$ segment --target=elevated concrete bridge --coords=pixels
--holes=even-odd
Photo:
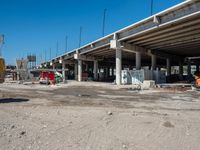
[[[88,70],[88,65],[91,66],[94,74],[94,79],[98,79],[98,68],[104,69],[106,75],[109,73],[109,69],[112,69],[112,76],[115,68],[116,84],[121,85],[121,70],[125,67],[131,67],[140,70],[144,66],[149,66],[150,69],[155,70],[164,66],[167,70],[167,75],[171,75],[171,66],[175,65],[179,65],[179,74],[183,74],[183,65],[187,63],[188,69],[188,74],[191,74],[191,61],[184,61],[188,57],[193,57],[200,56],[200,0],[188,0],[152,16],[129,26],[104,37],[72,51],[64,54],[42,64],[43,65],[54,68],[59,66],[63,71],[64,76],[66,68],[69,70],[74,70],[77,81],[82,81],[83,62],[85,65],[84,69]],[[199,62],[195,62],[199,71]]]

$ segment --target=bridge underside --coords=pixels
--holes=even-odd
[[[105,80],[109,79],[114,80],[119,84],[121,83],[120,78],[121,70],[125,68],[140,70],[143,67],[154,70],[159,70],[166,67],[167,75],[170,76],[172,72],[171,69],[172,66],[179,66],[179,75],[183,73],[183,66],[187,64],[187,74],[191,75],[191,65],[195,65],[197,67],[196,71],[199,72],[200,59],[188,59],[188,57],[195,57],[200,56],[200,1],[191,0],[171,8],[121,30],[89,44],[74,51],[68,53],[56,58],[51,61],[54,65],[63,69],[67,67],[74,71],[74,77],[80,81],[82,80],[81,72],[92,72],[94,79],[98,79],[98,73],[103,72]]]

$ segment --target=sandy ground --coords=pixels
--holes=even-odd
[[[8,84],[4,84],[0,85],[0,150],[25,150],[29,149],[34,150],[200,150],[200,93],[188,91],[182,89],[178,90],[164,90],[160,89],[141,91],[136,91],[117,88],[110,84],[100,83],[93,83],[85,82],[81,83],[73,82],[63,85],[51,86]]]

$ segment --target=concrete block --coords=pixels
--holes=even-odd
[[[155,86],[155,81],[151,80],[144,80],[144,81],[141,87],[143,89],[148,89],[156,87]]]
[[[110,48],[112,49],[116,49],[120,47],[120,45],[118,41],[116,40],[111,40],[110,43]]]

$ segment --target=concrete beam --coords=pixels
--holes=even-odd
[[[122,45],[120,46],[123,51],[137,53],[138,52],[142,53],[146,53],[149,51],[145,49],[145,48],[130,44],[123,42],[125,43],[120,44]]]
[[[155,55],[161,58],[169,58],[173,60],[177,60],[178,58],[178,60],[185,59],[183,57],[171,54],[159,51],[160,50],[150,50],[148,53],[151,55]]]
[[[95,61],[95,58],[90,56],[81,55],[77,53],[75,54],[74,55],[74,59],[78,60],[89,61]]]

